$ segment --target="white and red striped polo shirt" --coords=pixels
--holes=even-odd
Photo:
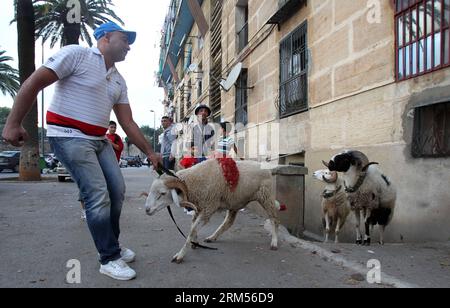
[[[115,104],[129,104],[126,82],[114,66],[107,72],[104,58],[98,48],[85,48],[77,45],[65,46],[43,65],[55,72],[59,79],[56,85],[53,99],[47,113],[47,137],[73,137],[94,140],[104,140],[108,128],[112,109]]]

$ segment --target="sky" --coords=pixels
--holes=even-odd
[[[115,6],[113,9],[116,13],[125,23],[124,29],[137,32],[137,40],[132,46],[125,61],[117,64],[117,68],[127,82],[129,97],[134,119],[139,126],[147,125],[153,128],[155,115],[150,110],[156,111],[156,123],[158,128],[164,111],[162,103],[164,96],[163,90],[156,85],[155,73],[158,69],[159,61],[161,31],[168,8],[170,0],[159,0],[155,1],[143,0],[112,0]],[[6,55],[13,57],[15,61],[8,62],[12,66],[18,69],[17,54],[17,31],[16,24],[9,25],[14,15],[13,0],[0,0],[0,49],[7,51]],[[0,93],[0,107],[12,107],[13,99]],[[44,114],[49,106],[53,92],[53,86],[45,91]],[[36,68],[42,64],[41,44],[39,40],[36,44]],[[59,43],[52,51],[47,43],[44,49],[45,58],[59,50]],[[39,95],[39,125],[41,125],[41,95]],[[126,136],[120,126],[117,132],[122,136]],[[111,119],[116,120],[113,112]],[[87,46],[85,42],[81,42],[82,46]]]

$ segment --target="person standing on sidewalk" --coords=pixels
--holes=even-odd
[[[98,42],[97,48],[86,48],[76,45],[66,46],[53,56],[24,83],[16,97],[15,102],[2,134],[5,141],[15,146],[22,146],[28,135],[22,125],[22,121],[31,108],[41,90],[56,82],[55,93],[47,114],[47,135],[55,154],[66,167],[77,184],[86,206],[87,223],[100,257],[100,273],[118,280],[130,280],[136,277],[136,272],[125,263],[134,261],[136,255],[131,250],[120,247],[119,241],[120,231],[120,217],[125,194],[125,183],[114,152],[105,136],[110,118],[110,114],[113,109],[120,124],[130,139],[145,153],[155,166],[159,165],[160,159],[146,140],[133,118],[128,98],[126,82],[117,70],[114,63],[124,61],[136,37],[136,32],[125,31],[115,23],[109,22],[98,27],[94,32],[94,36]]]
[[[174,146],[174,142],[177,138],[177,134],[174,130],[173,119],[167,116],[163,116],[161,122],[162,126],[164,130],[162,138],[161,147],[161,153],[164,167],[169,170],[175,170],[175,158],[173,146]]]
[[[118,162],[120,161],[121,155],[124,148],[124,145],[121,138],[118,134],[116,134],[117,127],[117,123],[113,121],[110,121],[109,126],[109,130],[106,136],[110,142],[114,150]]]
[[[208,159],[214,152],[214,148],[215,146],[214,141],[215,131],[213,126],[209,124],[208,119],[212,113],[211,109],[205,105],[199,105],[195,110],[195,114],[197,117],[198,123],[193,128],[192,138],[191,143],[193,144],[196,151],[195,156],[200,163]]]
[[[239,156],[239,152],[234,139],[230,134],[232,129],[232,126],[230,122],[222,122],[220,123],[221,129],[221,136],[219,140],[217,142],[217,148],[215,152],[215,158],[230,158],[231,156],[231,152],[233,151],[235,152],[237,156]],[[240,158],[240,160],[245,160],[242,158]]]

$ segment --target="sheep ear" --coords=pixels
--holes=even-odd
[[[185,183],[178,179],[169,177],[169,178],[164,179],[164,184],[168,189],[173,190],[179,191],[184,195],[183,199],[187,199],[188,195],[188,189]]]
[[[176,206],[181,207],[180,201],[177,191],[175,189],[171,189],[171,193],[173,201]]]
[[[325,166],[328,168],[329,168],[329,163],[326,163],[326,162],[322,160],[322,162],[324,165]]]

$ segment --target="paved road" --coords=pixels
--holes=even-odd
[[[144,212],[144,199],[139,195],[150,188],[151,182],[148,169],[144,167],[123,169],[127,184],[127,191],[122,220],[122,244],[136,251],[138,257],[133,267],[138,273],[137,279],[130,282],[117,282],[98,273],[97,255],[85,223],[80,220],[80,211],[77,199],[77,189],[74,183],[58,183],[54,177],[39,183],[17,183],[13,181],[0,180],[0,287],[141,287],[158,288],[162,287],[181,288],[273,288],[324,287],[374,287],[367,283],[362,275],[341,265],[337,265],[315,251],[306,249],[294,242],[282,241],[278,252],[269,251],[270,238],[263,219],[248,211],[242,212],[231,230],[223,236],[221,241],[212,246],[219,247],[218,251],[197,250],[188,252],[184,264],[178,265],[170,262],[173,255],[181,248],[183,241],[165,211],[153,217],[146,216]],[[68,271],[67,262],[72,259],[79,260],[81,265],[81,284],[67,284],[66,277]],[[221,222],[223,215],[219,215],[199,233],[200,239],[210,235]],[[184,230],[188,230],[191,218],[178,209],[174,209],[176,218]]]

